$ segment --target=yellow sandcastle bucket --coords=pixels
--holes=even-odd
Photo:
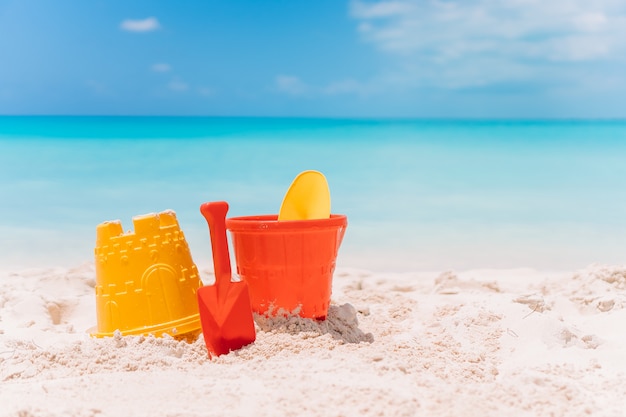
[[[192,259],[186,240],[173,211],[169,210],[158,214],[154,213],[133,217],[134,232],[123,233],[121,221],[109,221],[97,225],[95,254],[97,327],[91,332],[92,336],[101,337],[112,336],[118,330],[124,335],[148,335],[161,336],[166,333],[176,337],[186,337],[199,334],[201,327],[196,296],[196,291],[201,285],[197,268]]]

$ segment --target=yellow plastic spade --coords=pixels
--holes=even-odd
[[[278,221],[320,219],[329,218],[331,208],[330,193],[327,181],[325,177],[321,172],[311,170],[302,172],[296,176],[284,197],[278,216]]]

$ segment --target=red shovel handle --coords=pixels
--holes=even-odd
[[[228,286],[231,280],[231,267],[226,233],[225,220],[229,207],[226,201],[220,201],[218,202],[208,202],[201,205],[200,210],[207,222],[209,227],[216,284],[218,293],[222,293],[221,289]]]

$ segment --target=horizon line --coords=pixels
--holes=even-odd
[[[342,116],[286,115],[196,115],[152,114],[0,114],[0,118],[30,117],[39,118],[152,118],[225,119],[280,119],[303,120],[325,120],[348,121],[432,121],[440,122],[449,121],[471,122],[490,121],[513,122],[534,122],[549,121],[570,122],[583,121],[622,122],[626,121],[626,116],[620,117],[513,117],[483,116],[479,117],[465,116],[452,117],[438,116]]]

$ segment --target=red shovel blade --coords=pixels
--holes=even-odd
[[[249,295],[247,286],[245,282],[232,282],[225,223],[225,219],[228,208],[227,202],[212,202],[201,205],[201,212],[207,221],[210,231],[216,282],[212,285],[199,288],[197,293],[201,323],[205,342],[211,356],[218,356],[240,348],[253,342],[256,336]]]
[[[228,353],[232,350],[236,350],[255,341],[255,329],[250,308],[250,300],[246,284],[241,282],[231,284],[226,295],[218,294],[215,285],[202,287],[197,291],[202,329],[207,348],[212,357]]]

